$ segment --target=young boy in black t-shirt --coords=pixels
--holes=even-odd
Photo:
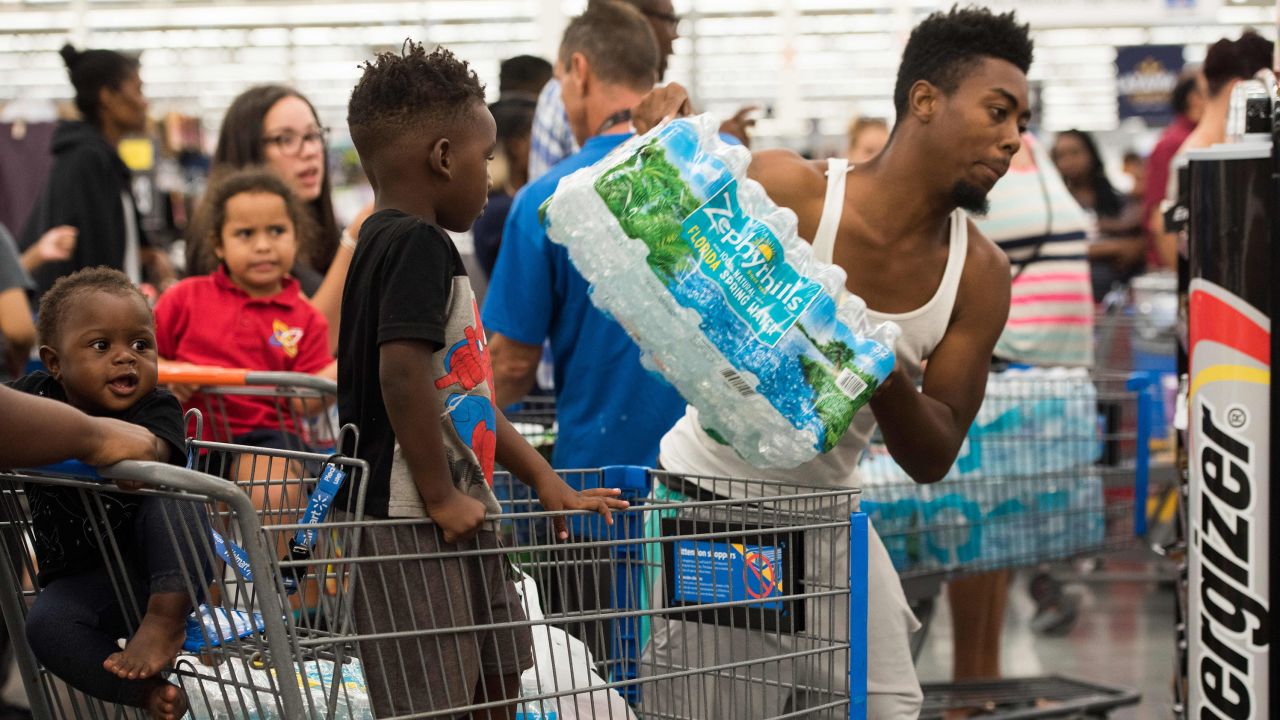
[[[445,230],[465,232],[484,209],[489,183],[486,165],[495,148],[495,123],[484,103],[484,90],[473,71],[444,48],[429,53],[410,41],[401,54],[385,53],[366,65],[350,101],[348,119],[352,138],[375,193],[376,213],[365,222],[345,285],[340,324],[338,390],[341,421],[360,428],[359,456],[370,463],[365,512],[372,517],[421,519],[364,528],[360,550],[366,556],[413,553],[422,559],[362,564],[355,611],[360,634],[488,626],[525,620],[502,552],[443,559],[422,556],[500,548],[490,517],[502,512],[491,489],[495,458],[536,491],[545,509],[589,509],[609,516],[610,508],[626,508],[614,489],[577,493],[565,484],[492,403],[492,369],[476,303],[458,252]],[[488,716],[508,717],[519,694],[519,674],[532,664],[529,630],[523,628],[417,636],[359,643],[376,716],[451,710],[475,703],[509,701]],[[562,518],[556,525],[560,538],[568,537]]]
[[[172,536],[185,526],[197,540],[209,537],[206,520],[190,503],[105,492],[90,518],[76,489],[31,483],[26,489],[31,512],[40,591],[27,617],[27,634],[34,654],[46,668],[76,688],[102,700],[146,709],[153,718],[182,718],[188,702],[181,689],[158,676],[171,665],[185,637],[186,619],[192,608],[191,590],[201,591],[211,578],[205,553],[173,547]],[[153,316],[144,297],[122,272],[99,266],[60,278],[42,298],[39,314],[40,355],[49,372],[35,372],[11,383],[13,389],[65,402],[90,415],[112,417],[144,427],[153,434],[157,458],[181,466],[186,462],[183,416],[175,397],[156,386],[158,370]],[[119,601],[119,592],[129,593],[146,611],[122,652],[115,641],[128,633],[133,620]],[[105,558],[116,552],[98,531],[110,532],[125,566],[108,569]]]

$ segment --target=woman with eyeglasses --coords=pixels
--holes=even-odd
[[[286,182],[294,195],[305,204],[319,228],[312,243],[300,251],[291,273],[299,281],[302,291],[330,323],[330,348],[336,348],[342,291],[361,223],[372,213],[372,205],[363,209],[345,230],[339,228],[333,209],[327,159],[327,129],[321,125],[313,106],[298,91],[283,85],[262,85],[245,90],[232,102],[223,120],[213,161],[210,180],[226,172],[254,165],[262,165]],[[207,274],[216,268],[217,262],[208,239],[210,218],[197,214],[188,230],[187,247],[187,274]]]

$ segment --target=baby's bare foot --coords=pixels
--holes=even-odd
[[[175,616],[153,612],[149,609],[136,632],[123,651],[110,655],[104,662],[104,668],[123,679],[136,680],[152,677],[172,665],[185,638],[185,615]]]
[[[152,720],[179,720],[186,715],[188,708],[188,700],[183,689],[169,683],[158,684],[149,695],[147,709]]]

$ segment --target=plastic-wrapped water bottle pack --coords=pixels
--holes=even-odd
[[[900,331],[893,323],[870,325],[864,301],[845,290],[845,272],[815,259],[808,244],[797,235],[795,214],[772,203],[759,184],[745,177],[751,154],[743,147],[727,145],[717,136],[717,123],[706,115],[672,121],[622,144],[603,160],[563,179],[542,211],[550,239],[567,247],[571,261],[591,285],[593,303],[616,318],[642,349],[645,366],[667,378],[695,408],[713,437],[732,446],[744,459],[759,467],[793,467],[833,448],[895,364],[893,347]]]

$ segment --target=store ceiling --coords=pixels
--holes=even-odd
[[[63,99],[71,93],[57,50],[68,38],[80,45],[140,52],[147,92],[157,112],[176,110],[199,116],[214,131],[229,101],[247,85],[286,81],[312,98],[325,122],[341,132],[346,102],[360,63],[376,51],[399,46],[405,37],[447,45],[474,64],[482,79],[496,87],[498,62],[520,53],[552,54],[565,19],[585,5],[579,0],[453,0],[346,2],[171,0],[0,0],[0,101],[23,98]],[[911,26],[928,13],[950,3],[909,0],[684,0],[675,6],[684,19],[668,79],[687,83],[705,109],[726,114],[747,103],[767,110],[760,134],[796,145],[840,135],[852,114],[892,116],[890,97],[900,49]],[[1030,79],[1042,88],[1040,122],[1047,130],[1075,127],[1108,131],[1117,125],[1113,62],[1115,45],[1187,44],[1187,61],[1200,60],[1207,43],[1251,25],[1274,37],[1275,7],[1247,6],[1224,0],[995,0],[992,5],[1014,7],[1033,24],[1038,48]]]

